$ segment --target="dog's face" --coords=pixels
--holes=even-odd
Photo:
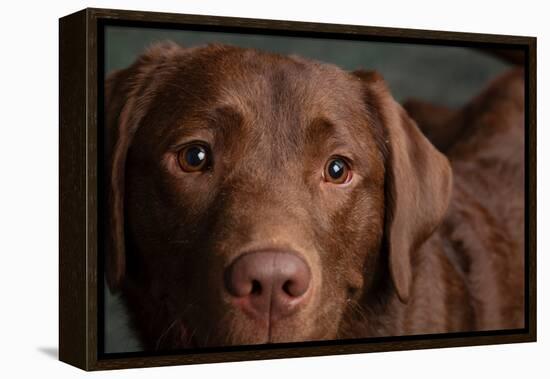
[[[137,325],[150,348],[173,348],[301,341],[337,338],[352,330],[367,299],[385,282],[392,283],[400,299],[406,302],[410,280],[410,252],[434,229],[447,204],[451,175],[446,160],[427,142],[390,97],[380,78],[370,73],[349,74],[333,66],[237,48],[216,46],[193,49],[164,44],[151,50],[131,67],[110,77],[106,89],[107,137],[108,255],[107,275],[112,289],[122,288],[136,317]]]

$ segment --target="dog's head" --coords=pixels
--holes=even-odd
[[[389,93],[381,77],[371,72],[347,73],[334,66],[291,57],[226,46],[211,46],[187,49],[170,43],[153,47],[130,67],[112,74],[106,81],[106,109],[107,279],[112,290],[122,289],[136,317],[137,324],[150,348],[163,348],[300,341],[337,338],[352,330],[358,319],[368,327],[369,318],[358,314],[387,284],[403,303],[407,301],[412,281],[411,254],[431,233],[443,217],[450,196],[451,173],[448,161],[431,145]]]

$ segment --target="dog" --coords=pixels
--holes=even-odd
[[[431,143],[404,108],[394,100],[381,75],[371,71],[347,72],[335,66],[300,58],[223,45],[186,48],[170,42],[154,45],[127,68],[110,74],[105,83],[105,112],[106,280],[112,292],[120,292],[132,316],[133,324],[147,351],[204,347],[310,341],[521,328],[524,322],[524,220],[523,165],[524,123],[523,75],[519,69],[497,79],[467,107],[433,121],[414,101],[408,107],[421,126],[436,124],[440,129],[451,123],[461,130],[460,138],[445,142],[445,155]]]

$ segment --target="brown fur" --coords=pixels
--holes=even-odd
[[[160,349],[299,341],[522,327],[523,245],[522,182],[523,173],[517,144],[523,141],[520,97],[510,90],[510,99],[486,94],[476,101],[484,104],[470,111],[476,123],[449,155],[452,164],[427,140],[401,107],[394,101],[380,76],[371,72],[346,73],[335,66],[223,45],[186,49],[171,43],[153,47],[130,67],[113,74],[106,81],[107,221],[107,280],[112,290],[122,290],[138,330],[148,349]],[[267,248],[290,249],[298,253],[311,269],[310,299],[293,316],[268,324],[251,319],[234,305],[223,284],[224,271],[242,252]],[[182,144],[196,140],[209,142],[214,158],[212,169],[199,173],[185,173],[178,167],[175,157]],[[338,186],[322,181],[325,162],[334,154],[350,158],[354,178],[349,184]],[[514,117],[500,116],[498,112],[514,112]],[[506,105],[508,101],[518,103],[512,110]]]

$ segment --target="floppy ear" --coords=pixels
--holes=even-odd
[[[154,96],[159,80],[152,80],[152,72],[178,50],[183,48],[173,43],[164,43],[151,47],[148,51],[138,58],[134,64],[126,69],[114,72],[107,77],[105,84],[104,108],[105,118],[105,185],[106,203],[107,207],[105,224],[106,246],[106,271],[107,281],[111,290],[116,291],[121,285],[125,276],[126,266],[124,224],[124,195],[126,156],[134,135]]]
[[[388,249],[391,278],[398,296],[402,302],[407,302],[413,277],[411,262],[411,255],[433,232],[444,216],[450,199],[452,186],[452,172],[448,159],[432,145],[405,111],[393,98],[380,75],[373,72],[359,71],[354,73],[363,83],[364,93],[368,98],[367,104],[372,108],[370,113],[376,113],[385,131],[387,148],[385,186],[385,241]]]

